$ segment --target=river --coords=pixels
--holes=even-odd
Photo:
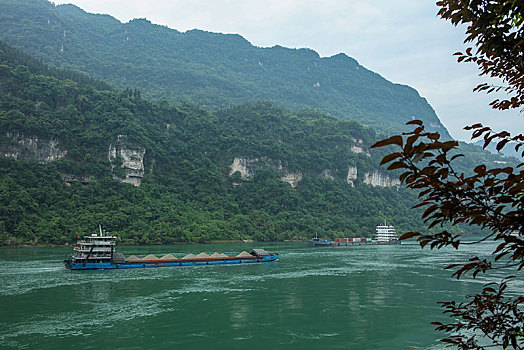
[[[446,248],[439,251],[423,250],[413,241],[397,246],[373,246],[342,248],[313,248],[302,242],[287,243],[216,244],[198,245],[144,246],[126,246],[118,248],[126,255],[157,253],[184,255],[188,253],[239,252],[256,246],[282,255],[278,262],[260,264],[93,271],[68,271],[61,262],[71,248],[40,248],[0,249],[0,348],[5,349],[239,349],[249,348],[294,349],[444,349],[437,340],[445,335],[434,330],[430,322],[446,320],[436,302],[457,299],[480,289],[488,280],[485,276],[455,280],[442,268],[452,262],[462,261],[473,255],[488,255],[494,246],[490,242],[465,247],[458,251]],[[524,284],[520,279],[511,287],[523,290]]]

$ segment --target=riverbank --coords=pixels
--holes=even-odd
[[[309,239],[303,238],[305,239],[300,239],[277,241],[258,241],[249,239],[247,240],[214,240],[202,242],[177,242],[155,243],[144,244],[135,242],[118,242],[118,246],[153,246],[176,245],[183,245],[212,244],[226,244],[249,243],[273,243],[296,242],[304,242]],[[50,248],[71,247],[75,246],[75,242],[71,243],[59,244],[26,244],[4,245],[0,246],[0,249],[6,249],[29,248]]]

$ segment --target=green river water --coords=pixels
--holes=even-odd
[[[254,247],[281,252],[279,262],[261,264],[92,271],[68,271],[61,261],[70,248],[0,249],[0,349],[245,349],[444,349],[437,340],[445,334],[434,331],[430,321],[446,320],[436,302],[455,299],[479,289],[487,281],[486,277],[455,280],[442,268],[452,262],[461,261],[474,254],[486,255],[493,249],[493,243],[484,243],[459,250],[445,249],[440,251],[422,250],[413,242],[395,246],[374,246],[343,248],[313,248],[302,242],[287,243],[221,244],[161,246],[125,246],[118,249],[126,255],[138,255],[168,253],[183,255],[189,253],[238,252]],[[517,281],[512,288],[524,288],[522,281]]]

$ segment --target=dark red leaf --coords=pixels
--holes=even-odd
[[[405,164],[401,162],[394,162],[386,169],[391,170],[392,170],[404,168],[408,168],[409,167]]]
[[[418,232],[407,232],[403,234],[402,234],[399,239],[402,240],[408,239],[414,237],[422,235]]]
[[[483,127],[483,125],[479,123],[476,123],[476,124],[469,126],[464,127],[465,130],[470,130],[479,128]]]
[[[403,143],[403,141],[402,136],[398,135],[396,135],[387,139],[381,140],[372,145],[371,148],[381,147],[389,145],[396,144],[402,147]]]
[[[391,161],[401,156],[403,154],[399,153],[391,153],[393,154],[386,155],[382,160],[380,164],[381,165],[382,165]]]
[[[496,148],[497,150],[498,151],[499,151],[504,148],[504,146],[511,140],[505,139],[501,141],[497,144]]]
[[[486,175],[486,166],[482,164],[482,165],[477,166],[474,170],[476,173],[482,176]]]

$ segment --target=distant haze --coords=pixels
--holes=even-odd
[[[124,22],[134,18],[146,18],[153,22],[181,31],[196,28],[209,31],[225,33],[238,33],[257,46],[270,46],[279,45],[292,48],[310,47],[322,56],[329,56],[342,52],[358,60],[360,64],[378,73],[393,82],[409,85],[417,90],[433,107],[441,120],[455,138],[466,141],[470,140],[470,133],[462,130],[464,126],[479,122],[498,130],[507,130],[513,133],[524,133],[524,116],[517,111],[501,112],[491,110],[488,104],[495,96],[472,92],[473,87],[484,80],[478,77],[476,66],[465,63],[457,64],[454,52],[463,50],[464,28],[456,28],[447,22],[436,17],[438,10],[433,1],[407,0],[396,2],[381,0],[370,2],[363,0],[270,0],[252,1],[230,0],[152,0],[148,1],[126,0],[55,0],[55,4],[72,3],[91,13],[106,13]]]

